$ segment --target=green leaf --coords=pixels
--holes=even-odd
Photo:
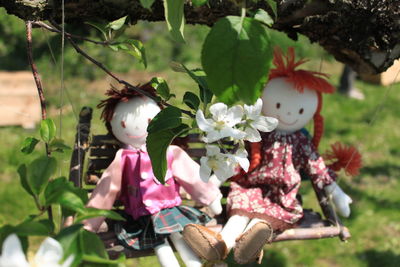
[[[198,7],[205,5],[208,1],[209,0],[192,0],[193,6]]]
[[[30,188],[34,194],[39,195],[43,190],[46,186],[51,176],[55,173],[57,165],[56,159],[52,157],[42,156],[30,163],[27,169],[27,182]]]
[[[133,39],[129,39],[124,42],[128,44],[130,49],[124,51],[131,55],[138,59],[142,64],[143,62],[144,67],[147,68],[147,62],[145,50],[143,43],[141,41]]]
[[[213,27],[207,37],[203,46],[202,55],[202,62],[203,68],[207,76],[207,81],[212,92],[223,102],[227,104],[232,104],[237,101],[242,101],[248,104],[253,104],[261,94],[264,85],[267,80],[268,74],[272,59],[272,51],[270,37],[261,23],[251,18],[242,18],[233,16],[229,16],[219,20]]]
[[[85,208],[81,215],[76,218],[75,222],[79,222],[90,218],[99,217],[101,216],[112,219],[113,220],[120,220],[125,221],[125,219],[119,214],[118,213],[111,210],[106,210],[91,208]]]
[[[20,182],[22,186],[25,190],[27,192],[31,195],[34,196],[34,193],[32,191],[28,181],[27,174],[27,168],[25,164],[21,164],[23,165],[20,165],[17,171],[19,175],[20,178]]]
[[[147,145],[147,149],[150,157],[154,174],[159,181],[164,184],[165,182],[165,177],[167,169],[167,165],[166,154],[168,147],[171,143],[174,138],[188,131],[189,127],[183,124],[173,129],[168,129],[161,131],[150,133],[149,134],[146,141]]]
[[[189,70],[186,66],[182,64],[182,66],[186,72],[199,86],[199,91],[200,98],[203,103],[208,104],[211,100],[213,96],[213,94],[210,89],[207,83],[206,76],[205,72],[203,70],[199,69],[193,70]]]
[[[148,133],[153,133],[169,129],[175,128],[181,125],[182,121],[181,119],[182,115],[180,109],[173,106],[168,106],[168,107],[160,111],[151,121],[147,129]]]
[[[49,147],[50,151],[60,152],[64,152],[64,150],[71,150],[71,148],[65,144],[64,140],[56,138],[55,138],[50,142]]]
[[[200,102],[199,98],[194,93],[190,92],[186,92],[184,95],[183,100],[184,103],[192,109],[195,110],[197,110],[199,106]]]
[[[87,24],[95,28],[100,31],[103,35],[105,39],[106,41],[107,39],[107,24],[103,22],[102,23],[98,22],[84,22]]]
[[[168,101],[171,97],[175,97],[175,95],[170,93],[170,89],[167,83],[163,78],[159,77],[153,77],[150,82],[152,87],[156,90],[158,95],[159,95],[166,101]]]
[[[36,145],[38,144],[39,140],[33,137],[27,137],[23,142],[22,144],[21,151],[22,152],[25,154],[29,154],[32,153]]]
[[[274,22],[274,21],[271,17],[266,11],[262,9],[258,9],[255,14],[254,17],[255,20],[259,21],[264,24],[268,26],[272,26]]]
[[[277,2],[276,4],[275,0],[266,0],[269,5],[271,8],[274,14],[275,19],[277,16]]]
[[[148,9],[150,9],[155,0],[140,0],[141,5],[145,8]]]
[[[185,42],[183,34],[184,24],[185,24],[184,13],[184,0],[164,0],[164,6],[165,18],[167,23],[168,29],[171,35],[175,41],[184,43]]]
[[[127,16],[123,16],[125,17],[122,17],[118,19],[107,24],[106,28],[110,28],[114,30],[118,30],[124,25],[127,18]]]
[[[86,258],[88,257],[92,257],[96,259],[96,260],[100,259],[109,260],[108,255],[105,249],[104,244],[98,236],[94,233],[87,231],[81,231],[79,237],[80,235],[80,246],[82,250],[83,254],[83,258],[84,260],[93,261],[93,259]],[[99,264],[100,262],[95,261]],[[110,263],[108,262],[103,262],[106,263]]]
[[[40,133],[41,137],[44,142],[49,143],[55,136],[56,132],[56,128],[55,124],[53,120],[48,118],[49,119],[42,120],[41,122]]]
[[[58,197],[63,193],[67,191],[72,193],[79,197],[83,203],[86,203],[88,199],[87,193],[84,189],[80,188],[74,186],[72,182],[68,181],[65,177],[61,177],[50,181],[45,190],[44,194],[47,206],[48,205],[59,202],[58,201]]]
[[[79,235],[82,230],[83,225],[81,224],[74,224],[70,226],[62,229],[61,230],[55,238],[55,239],[59,241],[63,249],[64,255],[63,259],[65,259],[70,255],[74,255],[74,262],[72,266],[76,266],[81,260],[82,256],[82,252],[79,245]]]
[[[49,220],[41,221],[31,221],[27,221],[22,223],[16,226],[15,227],[15,231],[18,235],[23,236],[49,236],[51,233],[53,229],[54,225],[51,225]]]
[[[80,197],[75,194],[72,192],[68,191],[64,191],[55,199],[55,203],[59,204],[64,208],[80,213],[84,212],[84,204]]]
[[[129,39],[122,42],[113,43],[108,45],[112,50],[118,52],[116,51],[122,50],[122,51],[131,55],[136,58],[143,64],[146,69],[147,65],[147,61],[146,56],[145,49],[141,41],[132,39]]]

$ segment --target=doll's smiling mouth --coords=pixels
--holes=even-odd
[[[134,136],[135,135],[130,135],[127,133],[126,132],[126,136],[131,139],[137,139],[142,138],[148,135],[146,134],[148,133],[146,133],[142,135]]]
[[[297,118],[294,122],[290,123],[284,121],[280,118],[281,117],[277,115],[277,120],[278,118],[279,123],[281,123],[288,126],[291,126],[297,123],[298,121],[298,120]]]

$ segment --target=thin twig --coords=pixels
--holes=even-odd
[[[161,101],[156,97],[152,95],[138,87],[133,85],[126,81],[118,77],[109,70],[100,62],[96,60],[80,48],[73,39],[74,37],[66,32],[65,31],[65,36],[68,41],[74,48],[76,52],[80,54],[90,61],[114,79],[119,83],[124,85],[129,88],[136,91],[141,94],[148,97],[158,103],[160,103],[166,106],[171,106],[170,104],[165,102],[166,101]],[[56,32],[62,34],[62,31],[60,30],[58,25],[52,22],[52,27],[42,22],[36,22],[35,26],[36,25],[53,32]],[[183,113],[193,118],[195,116],[191,112],[186,110],[180,109],[182,113]]]
[[[27,52],[28,58],[37,88],[39,96],[41,107],[41,115],[43,120],[47,118],[47,114],[45,100],[42,83],[38,73],[37,68],[33,60],[32,51],[32,22],[27,20],[26,24],[26,28],[27,48]]]
[[[110,44],[110,42],[108,41],[98,41],[81,36],[72,34],[64,31],[64,35],[70,37],[74,39],[77,39],[93,43],[98,45],[102,45],[105,46]],[[62,30],[58,29],[47,24],[41,21],[35,21],[37,22],[32,22],[32,25],[46,29],[51,32],[62,34]]]

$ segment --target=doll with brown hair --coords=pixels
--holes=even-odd
[[[120,91],[113,88],[107,92],[108,98],[102,101],[98,106],[103,109],[101,116],[105,122],[108,129],[122,144],[122,148],[118,150],[113,161],[103,174],[89,200],[88,207],[104,209],[111,209],[118,198],[123,204],[127,217],[127,223],[116,223],[115,230],[117,237],[121,244],[128,248],[139,250],[153,248],[161,266],[166,267],[177,267],[179,264],[170,245],[168,239],[172,242],[186,266],[200,267],[202,263],[196,254],[187,246],[180,233],[186,224],[204,224],[211,219],[206,214],[192,207],[181,205],[182,200],[179,193],[180,185],[196,201],[210,208],[213,213],[218,214],[222,211],[220,202],[221,196],[218,187],[211,183],[204,183],[199,176],[199,165],[190,158],[184,150],[174,145],[169,146],[167,152],[167,171],[164,184],[160,183],[153,173],[150,159],[146,149],[147,126],[162,108],[154,101],[128,88],[124,88]],[[87,220],[83,223],[86,230],[97,232],[104,219],[99,217]],[[139,88],[155,96],[155,90],[147,83]]]
[[[192,248],[202,257],[208,260],[220,260],[225,258],[229,250],[233,248],[235,261],[242,264],[251,262],[260,257],[264,245],[272,240],[276,234],[288,229],[293,228],[303,215],[303,210],[296,196],[300,187],[301,180],[300,171],[305,171],[314,185],[332,195],[333,202],[340,215],[348,217],[350,213],[349,204],[353,201],[340,188],[335,182],[337,176],[334,172],[345,166],[348,173],[357,174],[361,161],[360,154],[353,148],[347,148],[338,144],[333,147],[334,153],[328,157],[336,162],[327,167],[317,150],[323,131],[323,119],[320,113],[322,106],[322,93],[334,93],[334,87],[323,78],[327,75],[321,73],[295,69],[305,60],[295,61],[294,50],[290,48],[285,58],[280,50],[275,50],[274,61],[276,68],[271,70],[269,80],[262,94],[263,105],[262,110],[263,115],[278,118],[279,124],[274,131],[262,134],[262,142],[250,143],[251,150],[250,165],[249,171],[236,176],[230,183],[230,190],[227,200],[227,210],[229,218],[221,233],[214,233],[205,228],[195,225],[185,226],[184,237]],[[311,120],[314,120],[314,132],[312,140],[300,130]]]

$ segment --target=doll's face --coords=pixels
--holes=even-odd
[[[276,129],[278,131],[289,133],[299,130],[302,128],[312,119],[317,108],[318,100],[317,93],[309,89],[305,88],[303,93],[298,92],[290,82],[285,81],[285,78],[275,78],[268,82],[268,83],[264,89],[262,98],[263,102],[263,106],[262,111],[265,116],[275,117],[280,121]]]
[[[144,144],[145,144],[147,135],[147,127],[151,120],[156,116],[160,109],[156,102],[146,97],[135,97],[125,102],[118,103],[114,111],[113,117],[110,122],[112,129],[112,131],[116,138],[123,143],[138,148]]]

